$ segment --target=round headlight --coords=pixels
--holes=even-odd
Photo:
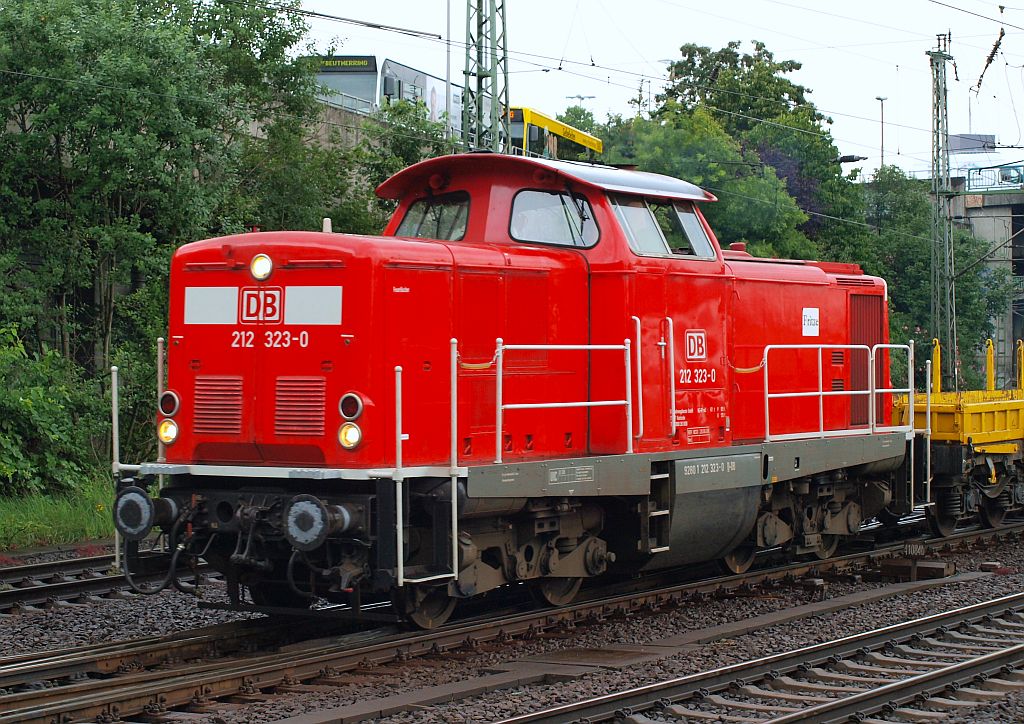
[[[180,401],[176,393],[169,391],[164,391],[159,398],[159,407],[161,414],[169,417],[173,417],[179,409],[180,405]]]
[[[346,422],[338,429],[338,441],[344,448],[350,450],[358,446],[362,439],[362,432],[358,425],[352,422]]]
[[[341,415],[344,419],[349,421],[357,419],[361,414],[363,410],[363,402],[359,395],[350,392],[343,395],[339,402],[339,410]]]
[[[178,435],[178,427],[177,423],[170,419],[165,419],[160,421],[157,431],[158,438],[163,444],[167,445],[173,443],[176,439]]]
[[[250,265],[250,272],[255,279],[261,281],[267,279],[273,271],[273,263],[269,256],[265,254],[258,254],[252,258]]]

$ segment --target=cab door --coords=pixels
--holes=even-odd
[[[663,447],[671,434],[669,415],[670,365],[671,361],[668,355],[666,320],[668,314],[666,285],[668,280],[666,259],[639,257],[632,283],[630,304],[628,305],[633,359],[634,436],[640,450],[655,442],[655,447]]]
[[[681,445],[693,447],[727,445],[731,438],[731,422],[729,418],[727,393],[731,376],[727,361],[727,311],[728,287],[721,260],[706,260],[675,258],[667,260],[666,293],[669,307],[666,324],[671,323],[674,348],[670,350],[675,374],[669,389],[675,403],[670,413],[674,420],[675,436]]]
[[[660,204],[655,213],[673,252],[667,263],[667,295],[673,340],[672,421],[679,444],[693,447],[727,445],[731,439],[731,421],[729,417],[728,400],[731,372],[727,362],[727,321],[730,315],[727,307],[731,292],[731,285],[725,273],[725,264],[708,228],[691,201]]]

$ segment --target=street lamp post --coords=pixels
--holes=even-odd
[[[880,103],[880,132],[881,136],[880,141],[880,168],[884,166],[884,103],[887,98],[888,97],[878,96],[876,98]]]

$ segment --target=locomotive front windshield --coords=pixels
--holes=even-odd
[[[465,237],[469,206],[469,195],[465,192],[455,192],[441,196],[422,198],[412,203],[396,231],[396,236],[453,241]]]

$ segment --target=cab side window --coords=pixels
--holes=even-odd
[[[630,246],[636,254],[648,256],[666,256],[671,253],[665,238],[646,200],[641,197],[615,195],[610,197],[616,214],[626,234]]]
[[[716,259],[714,248],[690,202],[619,195],[609,195],[611,203],[627,237],[630,247],[636,254],[644,256],[663,256],[678,255],[706,259]]]
[[[440,196],[419,199],[411,204],[395,233],[396,236],[440,240],[460,240],[465,236],[469,207],[469,196],[467,192],[460,191]]]
[[[675,254],[706,259],[716,258],[714,249],[691,203],[679,201],[671,202],[652,203],[652,210],[671,250]]]
[[[599,230],[593,217],[592,209],[588,201],[581,196],[564,192],[555,192],[532,190],[524,190],[517,193],[512,204],[509,231],[511,238],[520,241],[543,243],[574,247],[589,247],[594,245],[599,237]]]

